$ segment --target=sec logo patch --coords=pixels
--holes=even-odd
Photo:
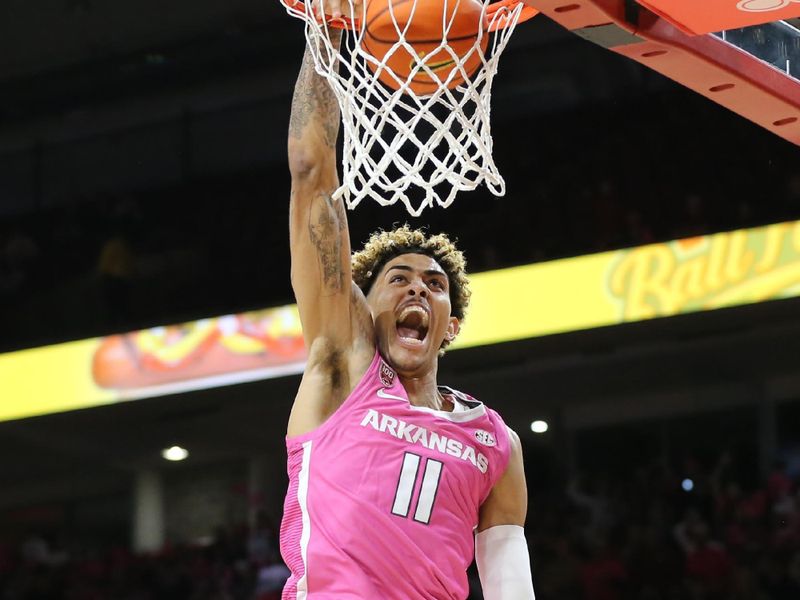
[[[491,447],[496,446],[497,442],[492,434],[486,431],[482,430],[476,430],[474,435],[477,441],[483,445]]]

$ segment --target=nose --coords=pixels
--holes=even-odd
[[[409,296],[415,296],[417,295],[422,298],[427,298],[428,291],[423,282],[417,281],[411,283],[408,289]]]

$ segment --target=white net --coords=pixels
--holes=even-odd
[[[491,88],[500,56],[519,18],[523,5],[512,0],[493,4],[486,0],[443,0],[436,28],[442,38],[418,51],[411,42],[415,39],[413,23],[417,5],[430,0],[377,0],[389,5],[387,14],[396,31],[380,60],[364,48],[368,8],[355,8],[352,0],[342,0],[342,11],[351,18],[348,28],[343,30],[341,44],[331,43],[332,24],[317,19],[301,0],[284,0],[289,14],[305,20],[305,34],[318,73],[326,78],[337,98],[341,112],[343,131],[343,179],[335,197],[343,196],[348,207],[353,208],[365,198],[371,198],[383,206],[402,202],[410,213],[416,216],[435,203],[444,207],[449,206],[459,191],[473,190],[483,182],[497,197],[505,194],[505,183],[493,160],[490,121]],[[459,3],[473,2],[481,11],[477,34],[464,45],[462,34],[457,51],[448,42],[448,34],[454,29]],[[408,18],[399,18],[392,6],[412,2]],[[398,73],[387,63],[410,65],[408,74]],[[423,93],[415,83],[422,78],[429,82]],[[447,73],[438,68],[443,62],[453,66]],[[321,8],[325,13],[325,0],[321,0]]]

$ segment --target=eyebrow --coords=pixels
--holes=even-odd
[[[402,270],[404,271],[413,272],[414,270],[411,266],[405,265],[399,264],[401,265],[394,265],[387,269],[387,275],[394,269]],[[428,269],[423,272],[425,275],[432,276],[436,275],[441,276],[447,278],[447,274],[441,270],[433,269]]]

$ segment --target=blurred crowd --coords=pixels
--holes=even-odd
[[[536,586],[540,598],[564,600],[795,600],[800,597],[800,490],[780,462],[761,485],[748,485],[729,454],[723,454],[715,467],[707,470],[694,463],[688,466],[692,478],[680,477],[659,465],[638,469],[624,480],[612,480],[600,474],[576,479],[565,490],[542,499],[532,499],[529,522]]]
[[[170,545],[156,553],[135,555],[122,545],[101,550],[37,535],[30,536],[14,548],[0,544],[0,600],[278,600],[289,570],[280,561],[275,533],[269,527],[258,527],[249,536],[244,526],[227,530],[219,528],[210,544]]]
[[[761,484],[749,484],[729,454],[724,453],[714,467],[708,470],[695,463],[686,468],[692,479],[681,478],[659,465],[640,468],[623,479],[600,473],[577,477],[565,486],[555,486],[552,491],[531,489],[527,536],[530,544],[537,597],[546,600],[797,600],[800,596],[800,489],[780,462]],[[219,530],[210,544],[191,546],[171,546],[156,554],[136,556],[121,548],[100,552],[76,551],[33,536],[14,549],[0,546],[0,600],[276,600],[289,572],[279,559],[275,530],[263,525],[247,536],[246,529]],[[470,570],[471,600],[482,600],[476,571]]]
[[[11,224],[0,223],[0,317],[5,333],[2,342],[9,348],[31,346],[142,327],[170,323],[290,301],[288,284],[275,285],[275,274],[259,266],[263,253],[272,254],[271,244],[281,256],[275,259],[276,266],[289,265],[285,231],[271,240],[263,238],[271,218],[262,193],[250,195],[249,188],[237,195],[228,189],[225,199],[237,208],[222,202],[209,190],[193,192],[183,189],[176,198],[171,190],[141,196],[129,195],[84,199],[48,212],[26,215]]]

